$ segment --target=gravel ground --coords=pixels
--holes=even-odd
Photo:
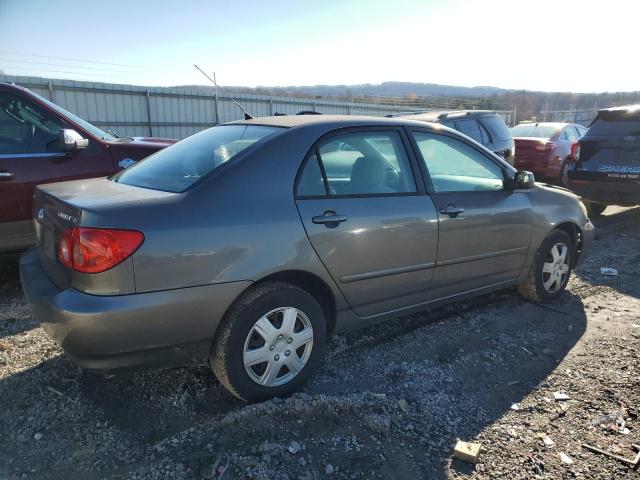
[[[22,299],[15,260],[0,264],[0,433],[0,478],[53,478],[76,479],[124,478],[289,479],[349,478],[554,478],[640,478],[640,472],[612,459],[584,450],[585,442],[633,459],[632,443],[640,444],[640,354],[640,209],[610,208],[598,222],[597,242],[589,259],[578,271],[564,296],[548,308],[524,302],[511,290],[333,338],[319,372],[300,395],[247,406],[230,397],[206,368],[96,372],[83,371],[71,363],[35,322]],[[482,444],[477,466],[466,464],[451,456],[457,438]],[[611,278],[599,274],[602,266],[618,268],[619,275]],[[570,399],[556,401],[555,392],[566,394]]]

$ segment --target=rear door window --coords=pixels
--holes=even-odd
[[[498,139],[504,141],[513,139],[511,133],[505,123],[503,119],[499,115],[495,114],[496,115],[484,116],[480,118],[480,122],[489,130],[492,135],[493,139]]]
[[[479,125],[476,120],[468,119],[455,120],[460,132],[468,136],[478,142],[482,144],[482,136]]]
[[[238,124],[214,127],[196,134],[159,151],[142,161],[113,177],[114,181],[134,186],[178,193],[184,191],[196,182],[224,164],[232,160],[242,151],[286,130],[285,128],[276,127]]]
[[[307,159],[298,179],[297,196],[301,197],[327,194],[331,196],[344,195],[369,195],[409,193],[416,192],[416,186],[408,157],[399,132],[363,131],[332,136],[320,143]]]
[[[574,127],[570,126],[565,129],[566,137],[567,141],[574,142],[578,140],[579,136],[577,132]]]

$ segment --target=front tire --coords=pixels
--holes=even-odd
[[[527,279],[518,286],[518,290],[523,297],[536,303],[548,302],[560,296],[565,289],[570,277],[574,263],[575,255],[575,246],[567,233],[560,230],[554,230],[545,239],[537,251],[528,273]]]
[[[316,300],[304,290],[290,284],[279,282],[264,282],[251,288],[237,300],[223,319],[213,344],[211,365],[214,373],[225,388],[240,399],[251,402],[259,402],[275,397],[286,397],[300,389],[316,369],[322,357],[326,338],[326,323],[322,309]]]

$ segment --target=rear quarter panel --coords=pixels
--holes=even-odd
[[[293,187],[298,169],[309,147],[326,129],[311,126],[295,128],[285,132],[221,169],[205,181],[161,208],[136,209],[126,213],[126,223],[145,232],[145,242],[133,257],[136,291],[141,292],[162,290],[236,281],[257,281],[271,274],[285,270],[299,270],[311,273],[322,279],[333,291],[339,308],[344,307],[343,298],[310,244],[295,205]]]

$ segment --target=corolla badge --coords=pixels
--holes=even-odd
[[[128,168],[136,163],[136,161],[130,158],[124,158],[119,161],[118,164],[119,167],[124,169]]]
[[[37,213],[37,220],[40,222],[42,222],[45,216],[45,212],[44,208],[40,208]]]
[[[57,212],[57,216],[69,222],[76,224],[78,223],[78,219],[75,217],[66,213],[59,211]]]

